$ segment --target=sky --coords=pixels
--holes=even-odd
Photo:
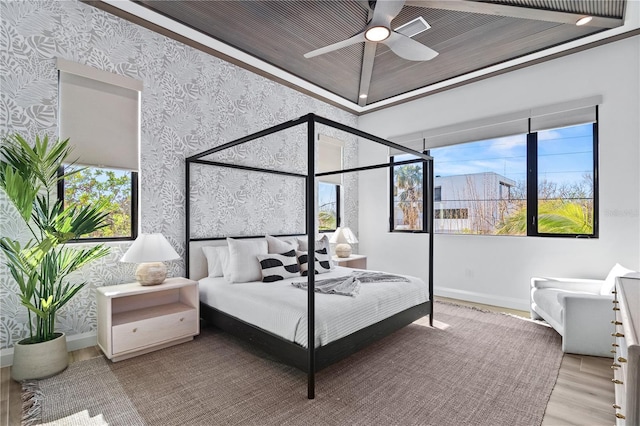
[[[320,209],[323,206],[328,203],[336,201],[336,194],[335,185],[323,183],[324,182],[319,182],[318,189],[318,205]]]
[[[516,181],[526,182],[526,135],[512,136],[433,149],[429,152],[435,158],[435,176],[446,176],[475,173],[494,172]],[[592,124],[581,125],[538,132],[538,161],[539,181],[543,179],[561,184],[581,181],[585,173],[593,173],[593,151]]]

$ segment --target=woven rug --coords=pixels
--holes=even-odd
[[[60,375],[31,384],[30,389],[25,407],[30,407],[31,417],[46,423],[87,409],[91,416],[102,414],[110,425],[454,425],[539,425],[557,376],[562,356],[560,337],[552,329],[525,319],[436,302],[433,328],[428,326],[428,318],[424,318],[402,329],[316,375],[316,400],[306,399],[306,374],[271,360],[256,350],[218,330],[205,328],[194,341],[116,363],[111,362],[102,357],[75,363]]]

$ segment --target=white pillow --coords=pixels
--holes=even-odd
[[[206,246],[201,248],[207,260],[208,268],[208,277],[220,277],[224,276],[226,271],[228,274],[230,256],[228,247],[224,246]]]
[[[315,260],[315,273],[317,274],[328,273],[331,269],[331,259],[327,252],[326,248],[322,248],[316,251]],[[296,253],[300,267],[300,273],[303,277],[308,275],[308,252],[298,251]]]
[[[295,239],[288,241],[277,238],[270,235],[264,235],[268,245],[268,253],[282,254],[291,250],[295,250],[298,248],[298,244]]]
[[[618,263],[616,263],[607,276],[601,288],[600,293],[602,295],[610,295],[613,290],[615,285],[615,281],[617,277],[627,275],[625,274],[636,272],[624,267]]]
[[[230,256],[229,269],[229,274],[225,274],[225,278],[232,283],[238,283],[262,280],[262,274],[260,264],[256,256],[269,253],[266,239],[250,240],[242,240],[227,238]]]
[[[320,239],[316,240],[315,249],[316,251],[323,248],[325,249],[328,256],[330,267],[332,269],[336,268],[332,260],[332,255],[333,255],[330,244],[329,239],[325,233]],[[308,251],[308,242],[307,238],[297,238],[298,246],[298,250],[303,251]]]
[[[288,278],[299,276],[300,272],[295,250],[291,249],[290,251],[280,254],[276,254],[258,255],[257,257],[260,263],[262,270],[262,282],[272,282],[281,280]]]

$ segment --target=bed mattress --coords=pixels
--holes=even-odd
[[[229,315],[293,342],[307,347],[307,292],[291,285],[292,282],[306,281],[306,277],[297,277],[270,283],[259,282],[239,283],[230,283],[222,277],[217,278],[203,278],[199,282],[200,301]],[[315,347],[322,346],[389,317],[400,312],[429,300],[428,286],[419,278],[407,276],[410,282],[391,282],[363,283],[356,297],[315,293],[316,320]],[[353,269],[338,266],[330,272],[316,276],[316,280],[350,275]]]

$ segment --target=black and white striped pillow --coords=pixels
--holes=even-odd
[[[295,249],[281,254],[257,255],[262,270],[263,282],[272,282],[285,279],[286,278],[294,277],[299,275],[300,268],[297,261]]]
[[[331,259],[329,254],[327,254],[327,248],[323,248],[316,251],[315,262],[315,273],[320,274],[330,272],[331,268]],[[308,252],[297,251],[298,260],[300,265],[300,272],[302,276],[307,276],[308,272]]]

